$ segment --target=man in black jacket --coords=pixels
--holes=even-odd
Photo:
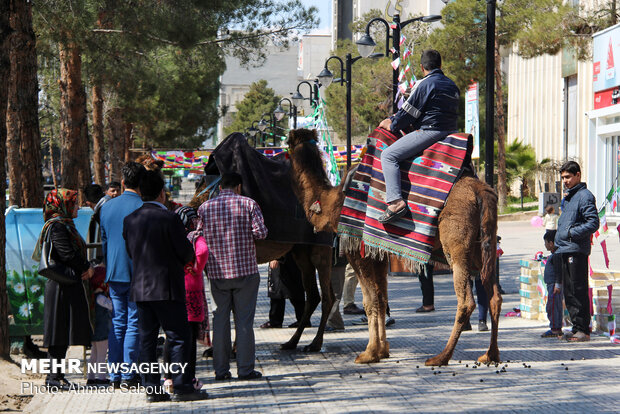
[[[173,401],[188,401],[208,398],[206,393],[194,390],[192,382],[195,372],[189,366],[190,333],[185,304],[184,266],[194,259],[193,247],[186,237],[185,229],[179,217],[168,210],[163,204],[165,200],[164,181],[160,174],[154,171],[147,171],[139,185],[144,205],[125,218],[123,234],[128,254],[132,260],[133,272],[130,290],[130,299],[137,304],[141,345],[140,356],[140,363],[157,362],[156,353],[157,339],[160,325],[163,329],[170,344],[171,363],[183,364],[184,368],[182,373],[172,373],[174,392]],[[143,376],[143,383],[147,391],[147,401],[151,402],[168,400],[170,396],[161,390],[159,373],[150,373]]]
[[[554,242],[557,249],[555,253],[561,256],[565,303],[573,325],[572,332],[566,335],[565,339],[571,342],[577,342],[590,341],[590,312],[588,278],[588,257],[591,251],[591,236],[599,228],[599,218],[597,213],[595,197],[581,181],[581,173],[579,164],[573,161],[567,161],[560,169],[561,178],[566,189],[565,195],[561,204],[561,213]]]

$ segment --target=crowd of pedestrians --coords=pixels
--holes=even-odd
[[[122,183],[111,183],[105,190],[94,183],[84,188],[84,203],[94,210],[85,242],[72,222],[78,211],[78,192],[70,189],[54,189],[46,197],[43,210],[45,222],[32,258],[39,260],[48,242],[52,258],[74,276],[75,284],[47,280],[44,307],[44,343],[50,359],[63,360],[70,345],[91,346],[91,364],[132,364],[157,362],[160,329],[165,333],[164,362],[182,365],[183,371],[166,373],[163,383],[158,372],[137,375],[132,370],[88,373],[88,386],[145,387],[147,401],[186,401],[208,398],[202,383],[196,376],[197,341],[212,347],[215,381],[231,380],[230,362],[232,350],[230,316],[234,318],[237,376],[244,381],[263,377],[255,368],[254,318],[260,277],[256,259],[255,241],[267,237],[267,231],[260,208],[254,200],[241,195],[242,177],[232,172],[222,176],[219,194],[196,209],[185,206],[172,211],[166,207],[165,181],[160,171],[147,170],[141,163],[129,162],[122,169]],[[590,327],[587,266],[591,236],[599,226],[594,198],[581,181],[579,164],[568,161],[560,171],[566,190],[559,217],[548,209],[548,228],[544,236],[545,246],[550,251],[544,276],[549,293],[547,308],[551,327],[542,337],[563,336],[567,341],[589,341]],[[303,315],[304,299],[300,273],[290,254],[269,264],[269,293],[271,300],[269,319],[260,328],[282,328],[286,297],[294,304],[297,321],[288,326],[295,327]],[[331,286],[337,298],[328,319],[328,332],[345,330],[339,306],[342,301],[344,314],[364,314],[354,303],[356,278],[339,252],[335,237]],[[419,276],[424,300],[416,312],[434,312],[432,266],[426,266]],[[486,323],[488,300],[480,282],[476,280],[480,331],[488,330]],[[67,390],[73,387],[59,370],[46,377],[47,386]],[[205,294],[204,273],[208,280],[215,307],[213,311],[213,341],[210,340],[209,311]],[[562,298],[566,304],[573,327],[567,334],[562,333]]]

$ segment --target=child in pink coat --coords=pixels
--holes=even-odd
[[[203,272],[208,256],[208,248],[205,239],[195,231],[197,225],[198,217],[195,209],[187,206],[183,206],[176,209],[175,213],[179,215],[188,233],[187,237],[193,244],[195,255],[194,261],[185,265],[185,278],[186,306],[191,335],[189,364],[195,369],[196,361],[197,341],[200,340],[205,346],[211,346],[209,338],[209,325],[208,308],[205,294]],[[172,391],[172,380],[166,379],[164,383],[164,387]],[[194,388],[201,389],[203,385],[198,379],[194,378]],[[166,348],[164,351],[165,358],[169,355]]]

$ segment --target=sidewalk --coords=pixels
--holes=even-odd
[[[488,348],[490,334],[476,332],[477,309],[472,318],[474,330],[462,335],[450,365],[434,369],[424,366],[425,359],[440,352],[447,341],[454,317],[456,303],[450,274],[435,277],[435,305],[438,311],[428,314],[417,314],[413,311],[422,303],[418,279],[391,278],[389,282],[390,305],[396,324],[387,330],[392,356],[379,364],[359,365],[353,363],[355,356],[365,348],[368,337],[366,326],[352,326],[353,316],[345,316],[346,332],[325,334],[323,352],[312,354],[280,351],[278,345],[289,339],[294,329],[259,329],[258,325],[268,319],[269,302],[266,292],[266,276],[261,282],[256,316],[257,368],[266,376],[260,381],[214,382],[211,360],[199,359],[198,374],[212,398],[202,402],[146,404],[144,395],[116,392],[112,394],[37,394],[26,408],[28,412],[44,413],[77,412],[191,412],[240,411],[263,412],[355,412],[616,412],[620,397],[620,346],[611,344],[606,338],[592,336],[591,342],[574,344],[539,337],[548,328],[543,322],[502,317],[500,321],[499,344],[503,365],[473,367],[473,362]],[[500,261],[501,283],[507,293],[504,297],[502,315],[519,305],[518,287],[519,259],[543,249],[542,237],[543,229],[530,227],[529,222],[500,222],[499,229],[505,254]],[[613,266],[620,269],[620,244],[616,235],[608,242]],[[312,319],[313,328],[306,329],[298,349],[312,341],[321,314],[317,310]],[[593,268],[602,267],[603,260],[600,249],[592,254]],[[292,307],[287,305],[286,325],[294,320]],[[361,305],[361,293],[358,288],[356,302]],[[230,371],[236,376],[234,361]],[[506,372],[496,373],[505,365]],[[261,265],[264,276],[267,268]]]

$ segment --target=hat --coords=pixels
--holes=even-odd
[[[189,206],[181,206],[174,211],[180,218],[184,225],[186,229],[193,225],[193,221],[198,217],[197,213],[195,209]]]

